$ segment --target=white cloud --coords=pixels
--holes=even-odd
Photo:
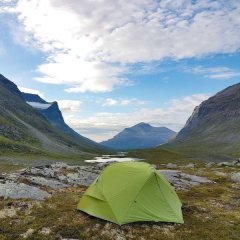
[[[20,86],[21,87],[18,87],[21,92],[35,94],[39,95],[41,98],[44,98],[44,94],[40,91],[35,89],[32,89]]]
[[[139,106],[144,105],[145,102],[137,99],[136,98],[124,99],[119,99],[107,98],[102,104],[102,106],[112,107],[113,106],[126,106],[130,105]]]
[[[17,1],[9,0],[1,0],[0,4],[7,4],[12,3]]]
[[[165,126],[176,131],[180,130],[190,116],[195,106],[199,105],[202,101],[207,99],[211,95],[207,94],[195,94],[195,95],[184,97],[180,99],[173,99],[167,103],[166,107],[156,108],[142,108],[132,112],[128,113],[121,113],[101,112],[87,118],[80,118],[76,116],[70,116],[66,118],[66,122],[80,133],[84,135],[97,141],[105,140],[110,138],[126,127],[129,127],[140,122],[146,122],[154,125],[155,126]]]
[[[34,41],[34,46],[44,52],[48,56],[44,63],[37,68],[40,75],[37,80],[44,82],[56,84],[66,84],[68,92],[83,92],[87,91],[100,92],[111,91],[114,87],[126,84],[128,79],[121,77],[128,71],[131,64],[162,60],[167,58],[179,59],[203,56],[216,53],[232,53],[238,51],[240,47],[240,2],[235,0],[229,1],[220,0],[216,1],[202,0],[195,1],[185,0],[131,0],[104,0],[100,1],[78,0],[18,0],[16,6],[12,11],[17,13],[19,23],[20,23],[26,36],[27,45]]]
[[[191,69],[186,69],[187,72],[191,72],[195,74],[203,74],[204,76],[204,77],[212,79],[229,79],[238,76],[240,76],[240,72],[227,67],[206,67],[198,66]]]
[[[8,13],[12,13],[16,11],[14,9],[18,1],[19,0],[1,0],[0,3],[0,14],[3,13],[1,14]]]
[[[118,100],[110,98],[107,98],[103,104],[101,105],[104,106],[114,106],[118,105]]]
[[[117,77],[124,69],[124,67],[118,67],[109,65],[102,62],[98,62],[94,61],[88,62],[83,60],[78,56],[74,54],[66,53],[68,54],[62,53],[55,55],[49,62],[38,67],[38,71],[45,75],[36,79],[42,82],[56,84],[66,84],[72,86],[66,89],[67,92],[84,92],[88,91],[97,92],[106,92],[112,90],[113,86],[118,85],[122,85],[127,84],[127,80],[123,78]]]
[[[81,101],[75,100],[59,100],[57,101],[59,106],[59,107],[63,113],[67,118],[69,114],[70,116],[75,113],[78,113],[80,111],[80,107],[82,103]]]

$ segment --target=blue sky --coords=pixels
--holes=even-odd
[[[209,97],[228,86],[239,82],[240,76],[240,2],[236,0],[225,1],[221,0],[216,1],[204,0],[199,1],[181,0],[134,0],[130,1],[122,0],[104,0],[100,1],[82,0],[1,0],[0,5],[0,72],[13,81],[24,91],[38,93],[48,101],[58,101],[66,122],[81,134],[97,141],[108,139],[124,128],[144,121],[156,126],[166,126],[176,131],[182,127],[196,106]]]

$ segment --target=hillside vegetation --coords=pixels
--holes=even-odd
[[[73,155],[95,153],[103,153],[102,149],[87,143],[79,140],[73,139],[51,125],[44,116],[43,116],[36,110],[25,102],[21,94],[16,85],[1,75],[0,76],[0,149],[0,153],[3,154],[19,153],[24,154],[36,154],[69,155],[69,156]]]

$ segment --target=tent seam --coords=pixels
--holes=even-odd
[[[123,215],[123,219],[124,219],[131,208],[133,204],[135,201],[135,200],[141,192],[143,189],[146,183],[146,182],[153,176],[151,175],[155,173],[152,171],[149,176],[143,184],[142,186],[136,195],[133,199],[135,199],[133,201],[128,208],[124,216]]]
[[[155,172],[154,174],[157,182],[158,188],[159,188],[161,193],[162,193],[162,195],[165,201],[169,207],[173,212],[176,218],[179,219],[176,213],[172,207],[170,205],[166,199],[159,184],[159,182],[157,178],[157,173]]]

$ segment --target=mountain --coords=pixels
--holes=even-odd
[[[90,145],[100,148],[100,145],[93,141],[83,136],[76,132],[65,123],[64,119],[60,110],[57,102],[56,101],[51,103],[46,101],[39,96],[35,94],[26,93],[22,93],[22,95],[25,101],[30,105],[40,112],[51,124],[53,126],[57,128],[63,132],[67,135],[75,139]]]
[[[140,123],[130,128],[126,128],[111,139],[101,142],[102,145],[108,147],[116,149],[126,150],[131,149],[141,149],[146,148],[155,147],[161,144],[165,143],[176,134],[175,132],[165,127],[154,127],[146,123]]]
[[[18,89],[17,85],[12,82],[2,75],[0,73],[0,85],[3,89],[2,90],[3,92],[5,88],[6,90],[9,92],[14,95],[22,99],[23,101],[23,97],[20,90]],[[6,93],[5,95],[7,95]]]
[[[240,155],[240,84],[236,84],[225,89],[214,96],[203,102],[197,107],[195,109],[183,128],[177,135],[175,139],[173,139],[167,147],[174,148],[184,152],[188,152],[193,155],[204,156],[212,156],[213,158],[232,157],[232,156],[239,157]]]
[[[102,152],[102,148],[94,144],[90,144],[89,142],[74,138],[66,134],[50,124],[46,117],[44,116],[37,110],[25,102],[25,96],[21,93],[16,85],[2,75],[0,75],[0,153],[21,153],[50,154],[56,154],[60,155],[64,154],[69,155],[75,155],[88,153],[95,153]]]
[[[22,95],[25,101],[28,102],[35,102],[45,104],[49,103],[47,102],[39,96],[36,94],[26,93],[22,92]]]

